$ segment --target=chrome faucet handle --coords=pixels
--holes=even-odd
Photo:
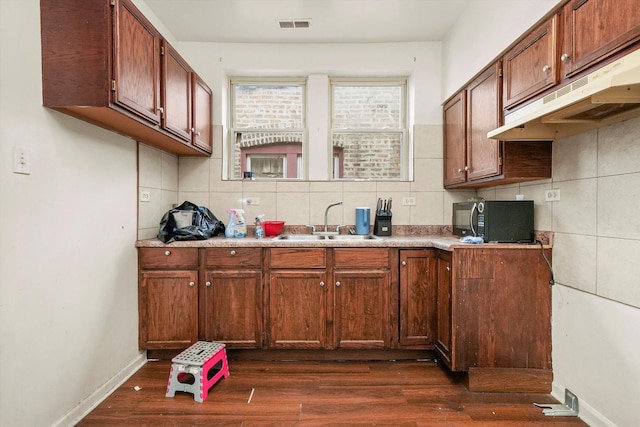
[[[336,227],[336,231],[339,235],[340,234],[340,230],[342,227],[346,227],[346,225],[339,225]]]
[[[312,234],[316,232],[315,226],[313,225],[306,225],[306,227],[310,227],[312,231]]]

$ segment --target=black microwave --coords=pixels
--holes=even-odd
[[[485,242],[518,243],[529,243],[534,241],[534,202],[530,200],[489,201],[481,200],[453,203],[453,234],[460,236],[471,236],[482,237]]]

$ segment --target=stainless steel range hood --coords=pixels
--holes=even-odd
[[[552,93],[505,116],[505,124],[487,134],[489,138],[503,140],[552,140],[562,138],[631,118],[640,115],[640,50],[635,51]]]

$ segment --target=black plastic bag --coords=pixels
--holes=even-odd
[[[220,234],[224,235],[225,229],[225,225],[215,217],[215,215],[207,208],[202,206],[198,206],[186,200],[179,206],[166,212],[161,220],[157,238],[165,243],[170,243],[174,241],[204,240]],[[193,211],[192,225],[181,228],[177,228],[173,214],[180,211]]]

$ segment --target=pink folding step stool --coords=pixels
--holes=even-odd
[[[201,403],[207,398],[209,390],[220,378],[229,376],[229,370],[225,347],[225,344],[202,341],[198,341],[172,359],[172,363],[166,393],[166,397],[174,397],[176,391],[188,392],[194,394],[194,400]],[[193,384],[184,381],[189,378],[191,374],[195,379]]]

